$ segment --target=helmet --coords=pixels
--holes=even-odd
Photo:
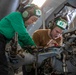
[[[32,16],[34,15],[38,17],[42,16],[41,15],[41,11],[39,7],[37,5],[33,4],[29,4],[19,9],[19,12],[21,12],[24,19],[28,19]]]
[[[55,28],[57,26],[63,30],[67,29],[68,27],[68,22],[66,17],[59,16],[55,18],[51,21],[49,21],[48,27],[51,29]]]

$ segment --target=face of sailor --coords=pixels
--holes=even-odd
[[[56,39],[60,37],[62,33],[63,30],[60,28],[56,26],[50,33],[50,34],[53,39]]]
[[[38,17],[36,16],[31,16],[26,22],[25,20],[25,25],[28,26],[35,23],[38,19]]]

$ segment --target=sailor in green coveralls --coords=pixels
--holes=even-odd
[[[28,33],[27,28],[26,30],[26,26],[30,25],[37,21],[38,17],[42,16],[41,15],[41,10],[40,9],[37,5],[31,4],[25,6],[24,7],[19,9],[19,11],[13,12],[3,18],[0,22],[0,75],[8,75],[8,65],[5,53],[5,46],[7,42],[8,41],[9,41],[14,37],[16,32],[18,33],[18,41],[21,47],[22,47],[30,45],[32,46],[36,44],[34,42]]]

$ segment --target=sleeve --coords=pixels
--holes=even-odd
[[[22,14],[17,13],[13,13],[10,17],[9,19],[13,28],[15,31],[16,33],[17,31],[18,35],[19,42],[21,46],[22,47],[28,45],[35,46],[35,44],[33,40],[27,31],[27,29],[25,27],[22,16],[20,15]],[[11,19],[10,20],[10,18],[11,18]]]
[[[37,46],[40,46],[40,35],[36,32],[34,32],[32,36],[32,37],[34,41]]]

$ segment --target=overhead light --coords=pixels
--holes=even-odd
[[[33,0],[32,3],[38,5],[40,7],[43,5],[46,0]]]

